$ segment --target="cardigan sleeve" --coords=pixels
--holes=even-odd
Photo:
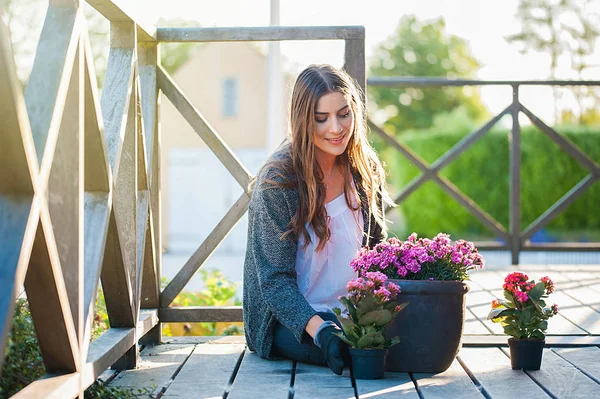
[[[287,231],[290,220],[293,215],[288,194],[290,190],[278,187],[263,188],[259,184],[254,191],[251,204],[249,221],[253,230],[253,240],[249,243],[257,270],[259,286],[263,299],[278,321],[292,332],[296,339],[300,342],[308,321],[317,313],[306,300],[299,290],[295,266],[297,247],[297,241],[289,238],[281,239],[282,234]]]

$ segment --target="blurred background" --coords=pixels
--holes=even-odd
[[[138,18],[161,27],[304,26],[364,25],[366,32],[367,77],[435,77],[492,80],[600,80],[600,0],[471,0],[439,1],[430,0],[248,1],[129,0]],[[285,135],[289,97],[296,75],[310,63],[329,63],[341,68],[344,54],[343,40],[270,43],[161,43],[162,66],[253,174]],[[174,276],[243,191],[166,98],[161,99],[162,173],[163,278],[167,281]],[[511,86],[417,87],[390,88],[370,86],[367,94],[370,119],[430,163],[512,103]],[[440,172],[502,225],[509,224],[509,133],[513,122],[509,115],[499,120],[490,132]],[[525,118],[521,120],[522,142],[522,226],[528,226],[588,173]],[[537,116],[580,147],[590,157],[600,163],[600,87],[586,86],[559,87],[543,86],[521,86],[520,101]],[[496,239],[488,229],[433,182],[426,183],[388,213],[392,234],[404,240],[411,232],[430,237],[443,230],[455,238],[492,241]],[[214,304],[239,303],[247,225],[245,216],[187,286],[188,292],[206,292],[205,298],[179,296],[180,304]],[[3,16],[9,28],[21,83],[26,86],[47,5],[45,0],[0,0]],[[595,184],[533,238],[532,242],[600,241],[600,186]],[[392,197],[419,174],[419,169],[371,134],[373,142],[387,168]],[[85,4],[100,89],[108,56],[109,24],[102,16]],[[576,263],[600,263],[595,253],[577,258]],[[547,259],[545,254],[526,254],[525,264]],[[509,263],[509,254],[490,254],[490,260]]]

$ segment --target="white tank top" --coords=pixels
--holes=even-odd
[[[321,251],[316,252],[318,240],[311,226],[307,224],[307,229],[312,242],[303,250],[304,240],[302,236],[298,239],[298,248],[295,267],[299,289],[310,305],[317,311],[329,311],[334,307],[341,307],[338,297],[347,294],[346,286],[349,280],[358,276],[350,266],[350,262],[356,255],[362,245],[363,219],[360,208],[354,211],[348,207],[343,193],[325,205],[331,236]]]

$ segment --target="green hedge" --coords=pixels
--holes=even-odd
[[[497,129],[488,132],[472,146],[449,165],[440,174],[448,179],[500,223],[508,229],[509,217],[509,131]],[[525,126],[522,130],[522,166],[521,179],[522,211],[521,218],[522,228],[526,227],[583,178],[588,172],[535,127]],[[429,180],[399,205],[398,209],[390,212],[390,218],[396,222],[390,226],[391,232],[399,236],[405,236],[413,231],[426,236],[431,236],[441,231],[470,239],[492,237],[491,232],[435,183]],[[600,214],[597,210],[600,203],[600,184],[596,183],[590,188],[546,227],[548,231],[561,232],[600,232]],[[414,131],[401,136],[400,140],[411,148],[430,164],[464,137],[466,132],[455,133],[423,131]],[[381,154],[388,167],[392,194],[396,193],[421,172],[399,153],[388,147]],[[600,161],[600,130],[580,127],[563,127],[556,129],[598,163]]]

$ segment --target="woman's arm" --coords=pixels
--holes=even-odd
[[[305,331],[313,338],[315,337],[317,330],[321,325],[324,321],[320,316],[316,315],[309,320],[309,321],[306,326]]]
[[[295,210],[290,202],[290,191],[283,188],[264,188],[258,185],[254,191],[249,215],[249,220],[252,237],[249,241],[249,251],[257,270],[259,286],[263,299],[278,321],[292,332],[299,342],[305,330],[313,336],[321,319],[307,301],[298,289],[295,265],[297,248],[297,241],[289,239],[281,240],[281,235],[287,230],[292,214]]]

